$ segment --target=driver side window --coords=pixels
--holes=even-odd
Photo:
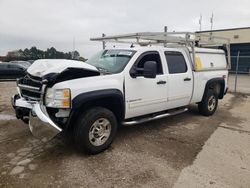
[[[145,63],[145,62],[150,61],[155,61],[157,64],[157,75],[159,75],[163,74],[163,72],[161,60],[160,56],[158,52],[147,52],[143,54],[142,54],[138,59],[136,64],[137,68],[143,68]]]

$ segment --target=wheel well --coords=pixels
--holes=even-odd
[[[105,98],[97,99],[90,101],[87,102],[82,105],[80,109],[81,111],[82,112],[93,107],[103,107],[108,109],[113,112],[116,117],[118,121],[122,119],[124,116],[124,108],[119,98],[113,97],[107,97]]]
[[[225,82],[224,79],[220,78],[216,79],[213,79],[208,81],[206,85],[205,91],[204,93],[209,89],[213,90],[218,96],[219,99],[223,99],[224,95],[225,86]]]
[[[70,113],[70,118],[68,119],[67,128],[71,129],[72,128],[72,124],[73,126],[77,120],[79,115],[85,112],[85,111],[94,107],[103,107],[108,109],[113,112],[116,117],[118,122],[121,122],[124,117],[124,108],[125,110],[123,103],[119,97],[103,97],[105,98],[94,99],[87,101],[83,103],[77,108],[72,110],[71,115]]]

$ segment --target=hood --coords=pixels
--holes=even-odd
[[[28,73],[33,76],[38,77],[42,77],[49,74],[54,73],[60,73],[64,71],[65,69],[69,68],[82,69],[95,72],[99,72],[96,67],[93,66],[83,62],[73,60],[57,59],[44,59],[42,60],[36,60],[27,70]]]

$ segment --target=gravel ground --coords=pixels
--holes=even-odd
[[[198,114],[196,106],[190,106],[189,111],[179,115],[135,126],[120,128],[117,136],[111,147],[101,154],[91,156],[77,152],[71,144],[66,142],[61,135],[49,141],[35,139],[29,131],[27,125],[16,119],[10,104],[10,96],[15,93],[15,84],[11,82],[0,82],[0,187],[174,187],[224,187],[247,187],[250,183],[250,161],[249,151],[250,140],[249,123],[250,97],[242,95],[235,97],[229,93],[219,104],[217,112],[211,117],[203,117]],[[231,163],[230,162],[235,156],[239,157]],[[217,173],[212,176],[214,169]],[[242,110],[246,112],[239,114]]]

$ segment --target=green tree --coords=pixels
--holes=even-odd
[[[30,60],[45,59],[43,58],[50,59],[74,59],[82,61],[83,61],[87,60],[79,55],[81,54],[77,51],[69,52],[63,53],[65,52],[58,51],[53,47],[49,48],[45,51],[38,49],[34,46],[30,48],[31,49],[25,48],[23,51],[22,49],[15,51],[8,52],[7,56],[4,58],[8,61],[17,60]]]

